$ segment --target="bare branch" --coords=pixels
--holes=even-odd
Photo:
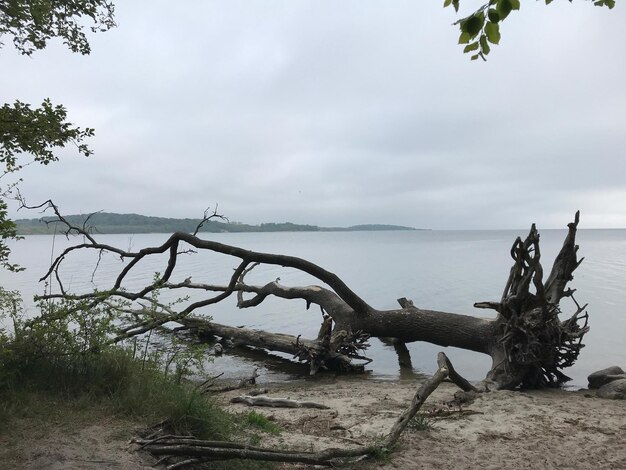
[[[575,243],[576,232],[581,212],[577,210],[574,221],[568,224],[568,234],[560,251],[555,260],[550,274],[545,284],[546,298],[554,304],[558,304],[561,298],[566,295],[565,290],[567,283],[573,279],[573,272],[582,262],[584,258],[577,260],[577,252],[579,247]]]
[[[193,236],[196,236],[205,223],[213,219],[219,219],[228,222],[228,218],[221,214],[218,214],[218,206],[216,203],[215,208],[211,213],[209,206],[204,212],[203,218],[196,227],[193,233]]]

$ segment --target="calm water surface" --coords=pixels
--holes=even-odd
[[[509,250],[516,236],[526,234],[520,231],[407,231],[403,232],[282,233],[202,234],[207,238],[253,250],[299,256],[310,260],[335,273],[370,304],[380,309],[395,308],[399,297],[408,297],[419,307],[489,317],[490,311],[472,309],[474,301],[499,300],[511,265]],[[572,386],[584,386],[589,372],[611,365],[626,366],[626,316],[623,311],[626,304],[626,230],[580,230],[578,235],[579,255],[586,259],[576,272],[572,287],[577,289],[576,299],[581,303],[589,303],[591,332],[586,336],[586,347],[576,365],[566,372],[573,378]],[[202,311],[218,322],[312,337],[317,334],[321,317],[317,307],[306,311],[304,301],[268,298],[259,308],[237,310],[234,297]],[[445,348],[423,343],[409,344],[413,362],[413,371],[400,370],[393,349],[372,338],[368,355],[375,360],[367,368],[371,377],[390,379],[435,371],[435,353],[444,349],[459,371],[470,379],[481,380],[491,364],[488,356],[453,348]],[[38,281],[49,265],[52,253],[58,254],[69,243],[64,237],[29,236],[13,246],[14,260],[28,270],[17,274],[0,272],[0,283],[4,288],[22,290],[29,312],[33,314],[32,295],[43,292],[45,286]],[[109,255],[104,258],[92,279],[95,254],[82,253],[67,259],[63,274],[68,290],[86,293],[97,286],[105,289],[123,266],[119,258]],[[238,261],[221,255],[199,253],[181,257],[172,280],[181,281],[191,274],[194,282],[225,284]],[[268,361],[266,356],[251,353],[247,356],[218,358],[211,367],[234,377],[258,364],[266,381],[287,379],[302,373],[302,369],[286,366],[278,358]],[[306,274],[273,266],[262,266],[254,270],[247,278],[248,283],[263,284],[280,277],[280,282],[287,285],[306,285],[318,282]],[[100,235],[99,241],[123,248],[137,249],[159,244],[168,237],[164,234]],[[542,260],[547,272],[567,233],[562,230],[549,230],[541,232]],[[128,278],[127,288],[136,288],[150,281],[154,273],[165,271],[166,257],[152,259]],[[561,306],[566,314],[574,311],[566,299]]]

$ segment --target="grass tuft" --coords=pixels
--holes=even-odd
[[[428,432],[433,430],[433,425],[431,420],[425,415],[421,414],[417,414],[408,422],[407,427],[414,430],[419,431]]]
[[[244,418],[245,424],[252,426],[261,430],[268,433],[275,435],[279,435],[281,431],[279,427],[262,414],[253,411],[248,412]]]

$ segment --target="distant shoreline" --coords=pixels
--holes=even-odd
[[[136,214],[102,213],[93,214],[89,219],[88,226],[93,228],[95,233],[110,234],[138,234],[184,232],[194,232],[201,219],[184,219],[153,217]],[[246,224],[239,222],[232,222],[209,220],[201,228],[199,233],[262,233],[285,232],[345,232],[368,231],[406,231],[429,230],[397,225],[377,224],[364,224],[345,227],[326,227],[304,224],[296,224],[288,222],[280,223],[263,223],[259,225]],[[54,218],[48,217],[37,219],[20,219],[16,221],[18,235],[48,235],[53,234],[61,227],[55,227],[56,223],[48,223]],[[76,214],[65,217],[69,222],[81,227],[89,215]]]

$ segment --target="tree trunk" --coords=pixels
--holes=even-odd
[[[349,319],[343,319],[337,322],[337,328],[351,329],[353,331],[363,331],[374,337],[393,337],[405,343],[423,341],[446,347],[451,346],[478,352],[489,354],[491,347],[490,342],[495,333],[495,321],[464,315],[415,308],[411,308],[381,311],[376,310],[360,315],[354,315]]]
[[[518,386],[559,385],[569,379],[560,371],[573,364],[583,346],[580,341],[588,329],[588,315],[573,297],[574,291],[566,287],[579,263],[575,237],[580,214],[568,226],[568,234],[545,283],[540,258],[539,236],[534,224],[525,240],[517,237],[511,249],[513,264],[500,301],[475,303],[475,307],[493,309],[498,315],[493,320],[416,308],[406,299],[399,299],[402,308],[384,311],[375,309],[348,287],[337,275],[301,258],[250,251],[199,238],[192,234],[177,232],[161,245],[132,252],[97,243],[86,229],[70,225],[52,204],[59,222],[68,226],[67,232],[82,234],[87,241],[64,250],[54,261],[43,279],[57,283],[60,294],[47,295],[41,298],[77,302],[79,309],[88,309],[115,299],[141,303],[142,310],[123,309],[138,321],[120,328],[113,342],[139,335],[173,320],[201,332],[227,337],[250,346],[289,353],[310,364],[311,374],[322,368],[354,370],[349,359],[366,359],[361,354],[369,336],[395,339],[400,342],[424,341],[443,346],[452,346],[491,355],[493,363],[482,386],[488,388],[514,388]],[[269,296],[291,299],[304,299],[308,304],[318,304],[326,315],[317,338],[308,340],[292,336],[215,324],[190,316],[199,309],[221,301],[236,292],[240,309],[260,305]],[[63,285],[58,271],[65,258],[78,249],[92,249],[111,252],[130,261],[121,271],[109,290],[85,294],[69,294]],[[170,279],[176,268],[178,255],[204,249],[241,259],[226,286],[190,282],[190,277],[181,283],[171,283]],[[328,286],[287,287],[275,281],[260,287],[245,284],[245,275],[258,264],[269,264],[298,269],[315,277]],[[170,253],[163,274],[152,283],[137,291],[126,290],[121,286],[131,271],[148,256]],[[160,289],[187,291],[192,290],[215,294],[199,301],[192,302],[180,311],[173,311],[172,307],[155,303],[153,294]],[[571,297],[577,308],[567,320],[560,320],[560,301],[565,297]],[[151,303],[148,309],[141,301]],[[180,247],[184,244],[190,245],[190,249]]]

